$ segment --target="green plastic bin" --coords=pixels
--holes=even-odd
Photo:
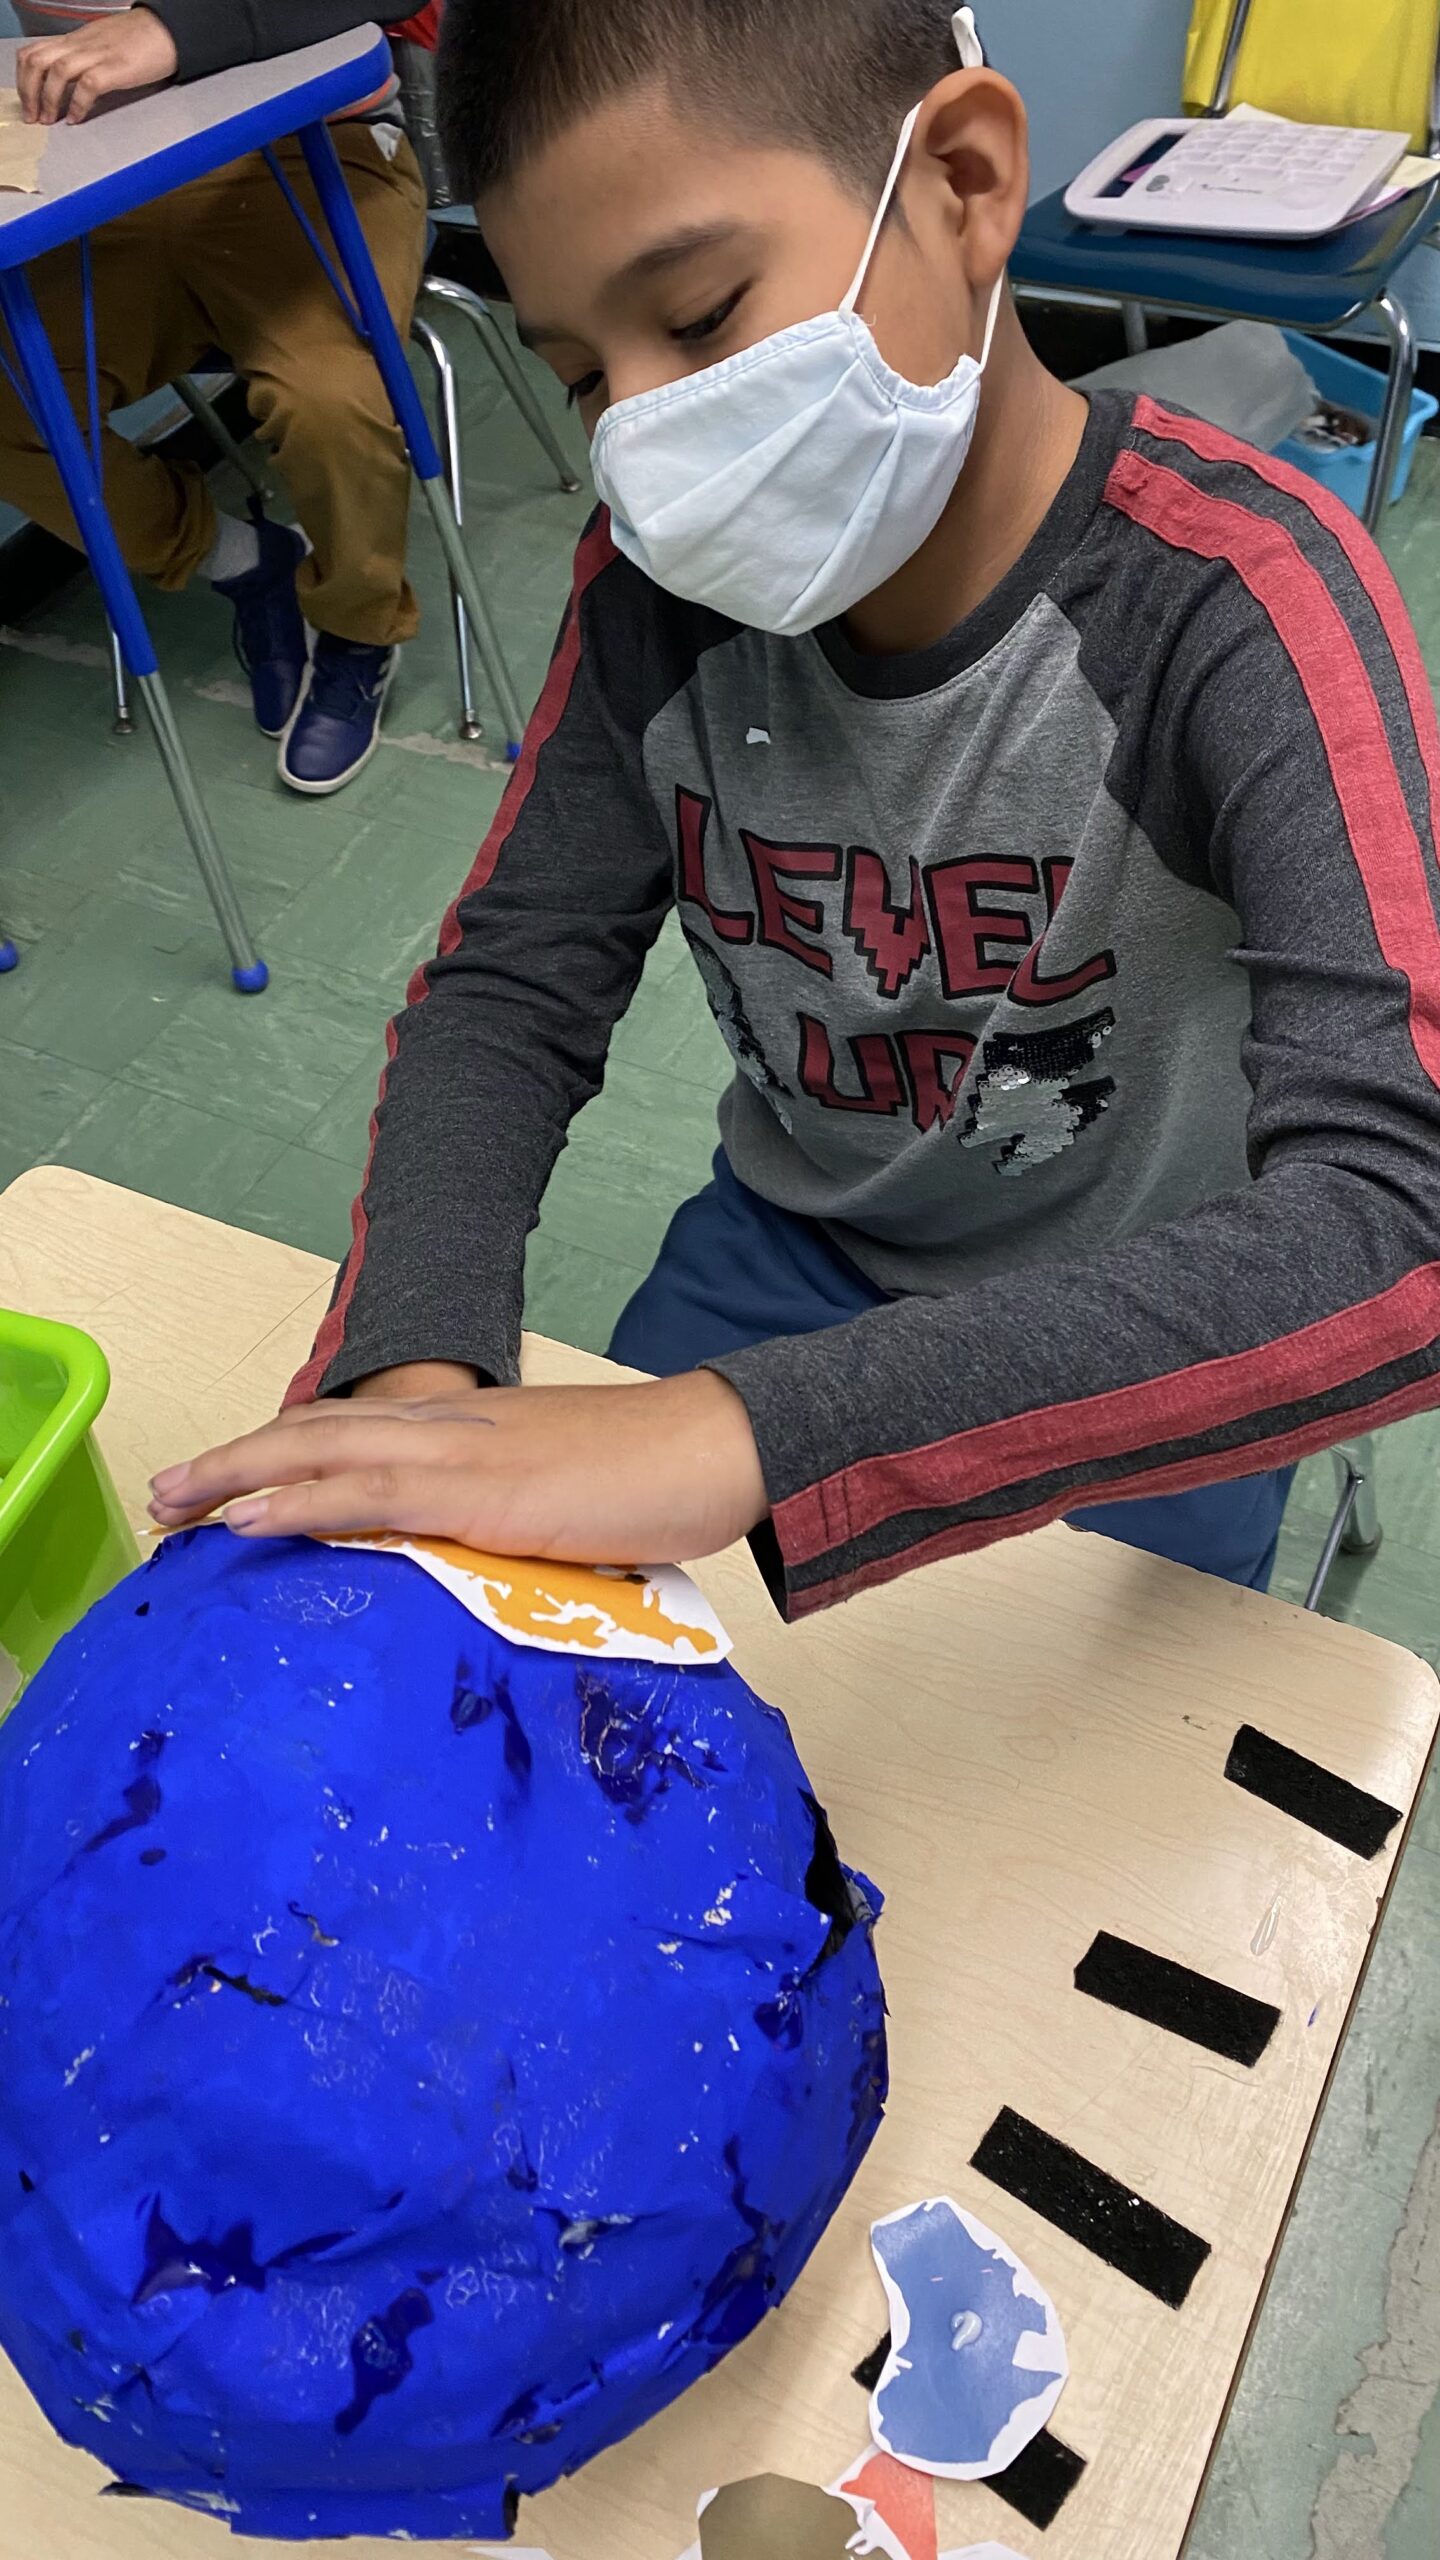
[[[101,1349],[91,1338],[74,1328],[0,1309],[0,1715],[7,1709],[56,1643],[96,1600],[139,1561],[139,1552],[91,1429],[109,1390],[109,1369]]]

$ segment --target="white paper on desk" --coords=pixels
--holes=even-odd
[[[529,1647],[599,1659],[630,1659],[678,1667],[723,1661],[733,1648],[726,1630],[691,1578],[675,1565],[611,1568],[502,1557],[443,1539],[396,1534],[325,1539],[325,1544],[399,1553],[424,1570],[492,1632]]]
[[[33,194],[41,193],[38,172],[48,138],[46,128],[24,124],[18,93],[12,88],[0,88],[0,188]]]
[[[1345,220],[1354,222],[1395,201],[1440,175],[1440,161],[1411,154],[1402,159],[1377,191]],[[1296,121],[1242,102],[1228,111],[1230,119],[1290,126]]]

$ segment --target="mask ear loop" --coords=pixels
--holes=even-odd
[[[872,261],[881,230],[887,216],[923,101],[918,101],[906,117],[854,279],[838,310],[848,316],[854,309]],[[976,27],[973,8],[968,5],[956,9],[950,23],[962,67],[969,70],[984,67],[985,58]],[[988,358],[998,310],[1000,287],[998,280],[986,328],[980,363],[982,370]]]
[[[873,218],[860,262],[851,285],[839,306],[840,312],[845,315],[852,313],[865,281],[884,222],[888,214],[898,180],[915,128],[922,102],[917,102],[904,121],[885,185]]]

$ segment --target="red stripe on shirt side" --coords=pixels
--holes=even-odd
[[[1234,1476],[1234,1452],[1209,1460],[1187,1460],[1060,1495],[1025,1512],[982,1521],[965,1521],[921,1541],[894,1556],[878,1559],[830,1581],[791,1595],[787,1615],[794,1621],[932,1562],[971,1552],[1106,1503],[1182,1492]],[[1255,1444],[1245,1451],[1246,1474],[1281,1468],[1333,1446],[1337,1436],[1356,1437],[1434,1407],[1437,1383],[1429,1377],[1366,1408]],[[786,1563],[792,1560],[782,1505],[773,1518]]]
[[[576,557],[572,594],[564,631],[539,699],[527,725],[520,758],[492,824],[461,889],[442,922],[437,954],[448,958],[463,937],[458,911],[465,900],[488,885],[532,788],[541,750],[555,733],[567,705],[581,658],[580,605],[588,586],[618,555],[610,536],[608,516],[602,513],[580,544]],[[343,1346],[346,1324],[363,1263],[370,1230],[366,1202],[378,1136],[379,1118],[398,1045],[397,1023],[391,1021],[386,1034],[386,1063],[370,1123],[367,1164],[351,1214],[352,1242],[343,1286],[321,1325],[310,1359],[291,1382],[283,1406],[312,1401],[328,1367]],[[429,994],[429,963],[416,970],[407,991],[407,1009],[422,1003]]]
[[[1381,1294],[1274,1342],[1130,1386],[970,1428],[918,1449],[860,1462],[788,1498],[775,1518],[789,1560],[802,1564],[864,1534],[895,1514],[978,1500],[1009,1485],[1095,1459],[1118,1458],[1156,1444],[1225,1426],[1282,1403],[1302,1403],[1430,1345],[1440,1331],[1440,1261],[1417,1269]],[[1236,1473],[1233,1451],[1220,1463],[1218,1474]],[[1254,1472],[1245,1450],[1243,1472]]]
[[[1202,421],[1177,417],[1143,395],[1136,403],[1134,426],[1158,440],[1181,444],[1201,460],[1245,468],[1267,486],[1303,505],[1337,542],[1371,602],[1400,671],[1430,791],[1432,839],[1440,860],[1440,725],[1415,630],[1389,565],[1354,513],[1327,489],[1269,455],[1262,454]]]

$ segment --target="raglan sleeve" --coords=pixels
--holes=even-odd
[[[466,1363],[497,1384],[517,1379],[525,1242],[574,1113],[600,1090],[610,1036],[632,995],[674,893],[669,839],[643,779],[639,701],[645,581],[615,553],[603,512],[587,529],[550,671],[494,822],[441,931],[437,956],[416,973],[405,1009],[390,1026],[366,1176],[352,1213],[352,1240],[311,1357],[289,1388],[287,1404],[341,1392],[380,1369],[422,1360]]]
[[[228,0],[228,5],[217,5],[217,0],[142,0],[170,31],[177,47],[179,79],[195,79],[244,62],[267,59],[346,32],[374,19],[376,12],[351,0]]]
[[[1267,1471],[1440,1401],[1440,741],[1421,655],[1389,571],[1356,522],[1333,503],[1317,516],[1286,483],[1268,491],[1242,530],[1181,475],[1136,467],[1111,493],[1154,511],[1166,538],[1209,560],[1230,598],[1223,620],[1193,635],[1174,774],[1214,888],[1239,916],[1236,958],[1249,976],[1247,1183],[1092,1259],[1032,1266],[951,1297],[900,1300],[823,1334],[728,1355],[712,1362],[746,1401],[772,1502],[760,1554],[784,1609],[796,1617],[934,1558],[976,1548],[1080,1510]]]

